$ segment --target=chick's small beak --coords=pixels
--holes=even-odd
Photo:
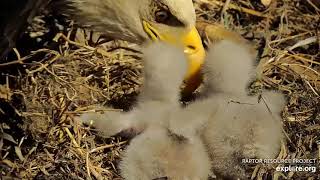
[[[205,58],[205,52],[204,48],[202,44],[201,38],[196,28],[194,26],[187,31],[175,32],[167,31],[169,32],[162,32],[156,29],[147,22],[143,21],[143,25],[146,32],[152,40],[156,41],[159,40],[182,47],[183,47],[188,59],[188,68],[187,73],[185,76],[185,87],[182,92],[182,95],[185,96],[189,95],[198,88],[202,81],[202,77],[200,71]]]

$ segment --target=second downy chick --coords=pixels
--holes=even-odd
[[[206,145],[211,158],[213,171],[217,175],[224,178],[237,179],[246,179],[245,172],[241,160],[245,158],[275,158],[280,149],[281,141],[283,137],[282,132],[282,127],[280,114],[285,102],[283,95],[277,92],[265,91],[262,94],[263,99],[259,100],[258,96],[248,96],[246,92],[246,88],[251,78],[254,74],[254,58],[246,47],[229,41],[222,41],[211,48],[205,64],[204,75],[207,80],[204,82],[207,89],[208,97],[194,102],[185,108],[184,116],[188,118],[189,123],[182,121],[176,121],[174,128],[181,134],[186,135],[191,131],[185,131],[192,125],[193,128],[202,133],[202,139]]]

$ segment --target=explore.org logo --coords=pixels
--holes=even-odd
[[[262,163],[269,164],[280,164],[276,167],[276,171],[285,172],[306,172],[315,173],[320,167],[319,168],[319,163],[317,159],[304,159],[295,158],[291,159],[242,159],[242,163],[245,164],[258,164]]]
[[[315,166],[305,166],[297,165],[293,166],[289,165],[290,166],[280,166],[276,167],[276,171],[287,172],[310,172],[315,173],[317,171],[317,167]]]

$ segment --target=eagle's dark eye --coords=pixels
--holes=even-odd
[[[164,23],[164,24],[169,20],[169,16],[170,16],[169,12],[165,10],[158,10],[160,11],[156,11],[155,14],[155,21],[159,23]]]

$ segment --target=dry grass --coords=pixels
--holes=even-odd
[[[15,49],[16,59],[6,64],[0,64],[1,69],[10,69],[1,73],[0,98],[0,177],[14,177],[26,179],[86,179],[90,177],[96,179],[114,179],[119,178],[116,165],[121,153],[127,142],[117,137],[106,139],[98,137],[86,127],[82,127],[73,117],[79,113],[88,111],[91,105],[98,104],[111,105],[117,108],[127,109],[131,107],[142,83],[139,47],[125,42],[115,41],[110,41],[93,45],[93,40],[80,30],[70,25],[64,36],[58,33],[52,42],[57,41],[55,48],[44,47],[25,55],[20,55],[21,49]],[[268,9],[256,1],[243,0],[237,1],[196,0],[195,4],[199,21],[205,21],[209,23],[221,23],[227,28],[239,32],[242,36],[251,41],[258,50],[259,64],[262,81],[253,85],[270,89],[277,89],[282,91],[288,96],[288,103],[283,112],[283,123],[287,138],[287,143],[283,146],[279,158],[319,158],[318,149],[320,145],[320,48],[319,24],[320,20],[320,7],[312,6],[309,1],[289,0],[274,0]],[[277,173],[274,168],[257,165],[247,170],[253,179],[270,179],[273,175],[275,179],[320,179],[319,173]],[[23,71],[12,75],[10,68],[20,66]],[[210,43],[209,36],[204,33],[203,38],[206,44]]]

